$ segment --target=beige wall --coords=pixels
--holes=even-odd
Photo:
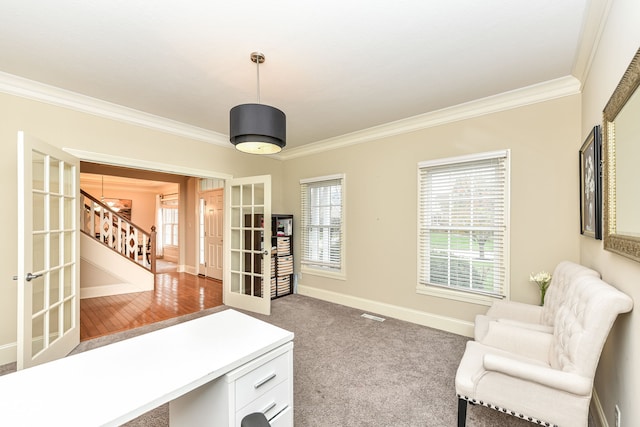
[[[619,317],[603,351],[596,377],[595,388],[609,426],[615,426],[614,409],[616,404],[621,408],[623,426],[634,425],[640,418],[640,407],[637,402],[640,391],[640,376],[637,365],[640,358],[640,314],[638,306],[640,299],[640,264],[604,250],[602,242],[581,236],[580,241],[581,262],[601,272],[604,279],[632,297],[636,306],[632,313]],[[592,67],[583,89],[581,135],[584,139],[594,125],[602,123],[602,111],[636,51],[640,46],[640,3],[636,0],[614,0],[612,5]],[[575,149],[580,148],[577,142]]]
[[[420,161],[502,149],[511,149],[511,296],[514,300],[538,303],[538,288],[527,280],[531,272],[553,269],[558,262],[565,259],[579,261],[578,168],[576,143],[579,139],[580,96],[575,95],[487,115],[319,154],[285,161],[284,189],[286,212],[292,212],[299,219],[299,179],[338,173],[346,173],[346,258],[347,280],[343,281],[304,274],[299,281],[300,291],[350,304],[356,301],[363,307],[369,306],[392,313],[404,313],[406,318],[442,326],[439,320],[449,319],[454,326],[460,321],[466,322],[469,331],[475,315],[487,311],[485,306],[417,294],[417,165]],[[299,257],[295,270],[300,271]],[[294,246],[300,248],[299,237]]]
[[[16,134],[21,129],[27,134],[59,148],[70,148],[149,162],[199,170],[214,171],[239,177],[266,174],[272,175],[274,209],[282,210],[281,178],[282,162],[274,159],[243,154],[231,149],[116,121],[10,95],[0,94],[0,180],[1,192],[8,202],[1,218],[3,224],[17,224],[17,167]],[[17,257],[17,237],[14,227],[9,226],[1,247],[0,266],[3,276],[0,282],[0,364],[15,360],[16,322],[16,302],[17,298],[15,282],[10,279],[16,273]]]

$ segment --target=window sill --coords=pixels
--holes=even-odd
[[[491,306],[494,301],[504,299],[500,297],[496,297],[451,289],[443,288],[435,286],[429,286],[418,284],[416,288],[416,293],[426,295],[449,299],[480,305]]]
[[[338,280],[346,281],[346,274],[343,272],[334,272],[324,271],[315,269],[305,268],[301,268],[301,275],[309,275],[316,276],[333,279]]]

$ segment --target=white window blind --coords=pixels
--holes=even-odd
[[[160,200],[161,210],[162,231],[163,245],[166,246],[177,246],[178,244],[179,204],[177,194],[172,194],[170,195],[162,195]]]
[[[419,169],[419,283],[426,286],[435,286],[502,297],[505,293],[507,242],[508,196],[508,150],[473,156],[421,163]]]
[[[344,224],[343,215],[343,175],[301,180],[301,241],[302,245],[301,260],[302,265],[311,268],[334,272],[341,272],[343,267],[343,228]]]

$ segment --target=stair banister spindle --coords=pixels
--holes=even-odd
[[[155,273],[155,243],[156,227],[152,225],[151,232],[147,233],[142,229],[129,221],[116,212],[112,211],[110,207],[99,201],[81,189],[81,204],[85,210],[89,208],[89,218],[82,217],[81,222],[81,231],[124,256],[142,267]],[[96,227],[96,215],[99,220],[99,231]]]

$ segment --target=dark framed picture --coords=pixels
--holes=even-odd
[[[602,150],[601,131],[600,126],[595,126],[587,137],[582,146],[579,153],[580,187],[580,212],[581,234],[600,240],[602,239],[602,166],[601,162]]]

